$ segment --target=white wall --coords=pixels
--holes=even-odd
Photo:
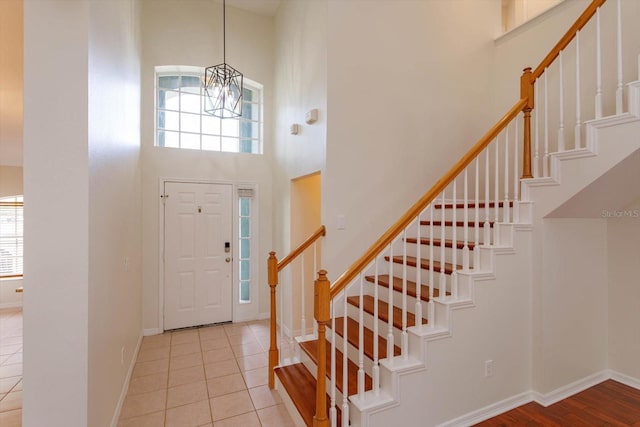
[[[500,2],[464,1],[330,1],[328,9],[328,114],[326,171],[323,180],[324,221],[327,225],[326,256],[329,275],[332,281],[369,246],[422,195],[480,138],[499,116],[486,107],[492,93],[489,89],[493,39],[500,29]],[[346,230],[336,231],[337,215],[345,215]]]
[[[623,214],[618,218],[613,217],[607,220],[608,278],[608,320],[609,368],[620,373],[627,375],[636,379],[640,379],[640,330],[638,326],[640,322],[640,282],[637,272],[637,268],[640,263],[640,200],[637,200],[619,211]]]
[[[138,63],[135,36],[135,3],[131,1],[112,2],[66,1],[51,2],[27,1],[25,5],[25,198],[30,201],[25,213],[25,285],[24,324],[24,427],[109,425],[112,421],[137,340],[141,333],[140,304],[140,249],[138,167],[139,140],[138,103]],[[123,257],[129,255],[130,271],[124,272]],[[119,361],[122,346],[125,350],[125,362]],[[42,79],[42,70],[47,70],[47,79]]]
[[[88,101],[89,147],[88,157],[89,175],[89,203],[88,376],[88,426],[106,426],[110,424],[131,364],[135,362],[135,352],[142,333],[141,210],[140,129],[140,63],[137,2],[132,0],[113,2],[89,1],[89,97]]]
[[[327,0],[308,1],[284,0],[281,4],[275,19],[276,34],[275,67],[276,108],[274,132],[274,167],[273,171],[274,187],[274,211],[273,222],[274,238],[273,247],[280,259],[292,249],[291,222],[291,180],[303,176],[320,171],[324,171],[326,158],[327,103]],[[306,125],[304,119],[306,111],[318,108],[318,121],[311,125]],[[302,126],[299,135],[290,135],[289,130],[290,125],[295,123]]]
[[[24,364],[23,427],[35,427],[45,425],[53,427],[87,426],[88,365],[89,183],[88,152],[88,64],[89,4],[85,1],[70,0],[57,2],[25,1],[25,50],[24,193],[30,205],[25,211],[25,287],[30,290],[24,295]],[[42,70],[47,70],[47,79],[42,79]],[[52,393],[51,384],[57,384],[56,392]]]
[[[159,186],[161,178],[257,183],[257,206],[259,214],[258,257],[266,257],[271,247],[271,206],[272,200],[270,160],[274,151],[271,136],[273,119],[273,70],[274,64],[273,19],[227,6],[227,62],[242,72],[248,78],[264,85],[264,155],[205,152],[154,147],[154,67],[160,65],[180,65],[209,66],[221,62],[222,9],[219,3],[196,1],[162,1],[142,0],[142,125],[141,129],[142,143],[143,280],[144,286],[143,306],[144,328],[153,332],[160,327],[159,295],[161,291],[159,253],[162,228],[159,223],[161,204]],[[252,303],[234,307],[234,319],[249,318],[268,313],[268,289],[266,277],[266,262],[258,262],[259,272],[252,286]]]
[[[0,166],[0,197],[23,195],[23,167]],[[0,279],[0,308],[22,306],[22,294],[15,292],[15,289],[22,286],[23,282],[21,278],[17,279]]]

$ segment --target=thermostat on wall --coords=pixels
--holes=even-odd
[[[309,110],[305,115],[305,120],[307,124],[312,124],[316,122],[318,117],[318,110],[316,109],[311,109],[313,110]]]

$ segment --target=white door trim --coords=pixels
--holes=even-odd
[[[159,177],[157,198],[158,202],[159,221],[158,268],[159,279],[158,294],[158,333],[163,333],[164,329],[164,293],[165,289],[164,260],[164,202],[163,198],[165,183],[170,182],[181,183],[224,184],[232,186],[232,237],[234,244],[232,244],[234,264],[232,271],[233,278],[232,299],[232,317],[234,322],[257,318],[259,310],[259,291],[258,286],[260,274],[259,252],[259,231],[258,227],[259,221],[258,203],[259,193],[259,184],[252,182],[235,182],[227,180],[214,180],[183,178]],[[255,202],[251,223],[252,230],[255,230],[255,239],[252,238],[252,261],[251,266],[253,271],[251,289],[253,314],[249,314],[239,307],[239,291],[235,281],[239,274],[237,265],[235,261],[238,257],[238,230],[239,226],[237,201],[238,201],[237,188],[253,188],[255,192],[254,198]]]

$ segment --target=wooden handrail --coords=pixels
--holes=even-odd
[[[585,10],[569,29],[559,41],[551,50],[538,66],[532,73],[532,82],[534,82],[543,74],[545,69],[556,59],[561,51],[565,49],[575,36],[577,31],[581,30],[593,16],[596,12],[598,8],[604,4],[607,0],[593,0],[592,2]]]
[[[307,248],[312,244],[318,239],[326,235],[326,229],[324,225],[321,225],[314,233],[288,255],[284,258],[278,263],[277,268],[278,272],[279,272],[297,257]]]
[[[527,99],[520,99],[472,148],[424,195],[384,234],[355,262],[333,283],[329,294],[332,299],[339,293],[387,246],[391,243],[394,238],[405,228],[445,189],[498,135],[523,109],[527,104]]]

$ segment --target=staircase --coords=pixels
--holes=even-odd
[[[595,15],[600,26],[600,9],[606,0],[594,0],[536,70],[526,69],[521,79],[521,99],[463,158],[332,285],[322,269],[313,285],[303,276],[300,281],[290,278],[287,285],[301,293],[301,319],[297,333],[281,333],[287,320],[276,312],[288,311],[281,297],[279,309],[275,295],[280,272],[321,237],[318,233],[278,264],[273,252],[269,260],[272,309],[271,386],[279,389],[297,425],[315,426],[470,425],[496,414],[491,413],[531,401],[530,394],[523,394],[516,384],[525,384],[527,379],[510,380],[520,375],[517,366],[526,364],[530,314],[521,302],[529,297],[531,276],[535,278],[532,251],[533,225],[640,149],[640,80],[627,85],[628,108],[624,109],[620,71],[615,94],[602,95],[599,81],[592,97],[596,100],[595,119],[582,123],[578,106],[576,126],[571,129],[563,124],[565,107],[560,94],[558,138],[549,143],[546,115],[559,113],[550,106],[546,76],[554,72],[550,64],[568,48],[576,33]],[[490,354],[511,353],[514,360],[501,361],[503,389],[513,388],[512,396],[502,396],[485,383],[480,393],[473,390],[477,367],[468,367],[480,358],[485,359],[484,377],[493,377],[493,361]],[[314,291],[314,328],[306,328],[305,307]],[[531,115],[535,99],[546,118]],[[607,5],[621,17],[620,2],[609,1]],[[286,358],[278,351],[278,344],[291,347]],[[276,340],[276,325],[280,323],[281,339]],[[294,331],[293,315],[289,316],[290,331]],[[624,139],[612,128],[632,137]],[[596,45],[599,50],[600,30],[598,26]],[[606,117],[607,105],[616,106]],[[576,105],[583,103],[578,90]],[[534,86],[543,75],[545,81]],[[563,76],[561,59],[559,75]],[[574,141],[571,149],[566,141]]]

